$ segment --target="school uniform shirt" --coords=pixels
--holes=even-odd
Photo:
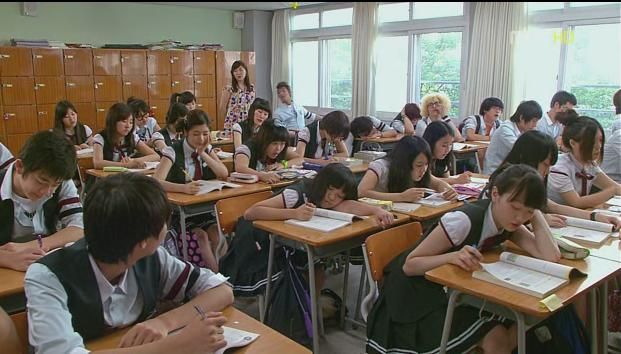
[[[308,127],[303,127],[298,133],[298,141],[302,141],[307,144],[312,140],[309,139],[314,139],[318,142],[316,151],[311,158],[320,159],[324,157],[324,149],[321,143],[322,139],[320,134],[320,130],[317,126],[316,132],[316,136],[313,138]]]
[[[621,114],[617,114],[615,119],[611,127],[611,133],[613,133],[616,131],[621,129]]]
[[[177,132],[168,130],[167,131],[170,138],[170,145],[167,140],[162,133],[164,130],[162,129],[161,131],[155,132],[151,138],[150,142],[154,143],[159,140],[164,141],[164,143],[168,146],[169,146],[176,141],[180,139],[180,138]]]
[[[1,143],[0,144],[0,170],[7,168],[9,164],[11,164],[14,160],[14,158],[11,152]]]
[[[45,202],[52,198],[53,194],[42,198],[36,201],[29,200],[18,195],[13,191],[13,168],[14,162],[8,166],[3,182],[0,187],[0,197],[3,201],[9,199],[13,201],[14,219],[11,237],[11,241],[28,241],[38,234],[48,235],[53,232],[45,227],[45,217],[43,209]],[[73,226],[83,229],[82,206],[78,194],[77,188],[72,180],[64,180],[59,187],[60,191],[58,197],[58,204],[60,207],[59,218],[62,228]]]
[[[556,164],[552,166],[549,174],[547,184],[548,198],[559,204],[565,205],[566,203],[561,196],[562,193],[574,191],[580,196],[585,196],[589,194],[594,180],[597,175],[604,172],[598,166],[594,165],[581,166],[570,153],[566,153],[559,156]]]
[[[553,122],[546,111],[545,113],[544,111],[542,119],[539,120],[537,124],[536,129],[550,136],[556,140],[558,136],[560,136],[562,129],[562,124],[557,121]]]
[[[612,179],[618,183],[621,183],[621,127],[614,131],[608,138],[604,147],[604,158],[601,167],[604,172]]]
[[[368,170],[376,174],[378,181],[374,189],[375,191],[379,192],[388,193],[388,179],[389,175],[390,161],[384,158],[378,159],[369,163]]]
[[[386,132],[396,130],[376,117],[372,116],[369,116],[375,129],[380,132]]]
[[[446,213],[442,216],[439,223],[445,232],[452,247],[459,245],[465,241],[470,232],[472,225],[470,218],[462,211],[454,211]],[[485,213],[481,235],[480,239],[476,246],[479,248],[486,244],[486,240],[501,234],[503,230],[497,228],[492,217],[491,202]]]
[[[243,130],[240,124],[239,123],[235,123],[232,128],[233,133],[238,132],[242,137],[243,140]],[[252,134],[249,135],[246,140],[257,134],[261,126],[255,128]],[[242,141],[243,144],[246,141]]]
[[[155,132],[155,127],[157,123],[156,119],[152,117],[147,117],[146,123],[145,124],[142,128],[138,128],[138,126],[136,126],[135,132],[139,139],[145,142],[149,141],[153,136]]]
[[[196,165],[192,156],[195,151],[195,149],[191,147],[184,138],[183,144],[184,160],[184,164],[186,171],[190,176],[194,176],[196,168]],[[174,165],[176,158],[176,154],[172,146],[166,146],[162,151],[162,156],[170,159]],[[207,164],[200,155],[196,157],[201,165],[202,166],[206,166]],[[212,150],[212,145],[208,144],[206,151],[208,155]],[[186,179],[188,178],[186,175]]]
[[[113,156],[111,161],[116,162],[121,161],[122,157],[131,157],[135,152],[134,150],[130,151],[129,147],[124,147],[120,149],[115,146],[113,150]],[[106,143],[105,140],[101,134],[96,134],[93,139],[93,144],[98,144],[104,147]],[[134,140],[137,144],[141,141],[138,136],[134,132]]]
[[[298,131],[302,129],[307,125],[315,121],[317,118],[316,114],[308,111],[301,105],[292,102],[290,105],[281,104],[274,110],[273,116],[275,120],[275,125],[282,126],[290,130]]]
[[[234,159],[238,154],[242,154],[247,156],[249,160],[252,160],[252,156],[253,152],[247,145],[243,144],[242,143],[235,151],[234,155]],[[266,166],[259,160],[257,160],[256,165],[254,169],[255,171],[260,172],[266,171]]]
[[[68,297],[65,289],[55,274],[45,264],[35,263],[29,267],[25,277],[24,288],[28,301],[28,321],[32,324],[29,333],[29,342],[37,353],[60,353],[79,354],[90,353],[84,347],[83,338],[73,329],[72,318],[67,305]],[[123,327],[133,324],[139,317],[143,308],[143,301],[133,269],[127,270],[116,285],[111,284],[104,276],[93,258],[89,255],[90,264],[95,277],[101,299],[104,320],[106,325],[113,328]],[[160,262],[160,291],[157,297],[161,301],[179,281],[181,286],[172,301],[179,303],[183,301],[187,291],[190,298],[224,283],[227,279],[223,275],[214,273],[206,268],[199,268],[199,276],[189,291],[185,290],[190,280],[189,273],[185,272],[186,263],[172,256],[163,248],[159,247],[156,252]]]
[[[521,134],[520,130],[514,122],[510,121],[504,121],[491,137],[490,143],[485,155],[484,174],[490,175],[499,167],[511,150],[515,142]]]
[[[477,134],[491,137],[495,131],[497,126],[499,126],[500,122],[498,119],[493,122],[490,132],[488,134],[485,122],[483,117],[478,116],[480,121],[479,131],[477,133],[477,116],[470,116],[465,118],[462,124],[463,124],[462,133],[461,131],[463,137],[467,137],[467,129],[473,129],[475,134]]]
[[[83,124],[85,136],[85,141],[91,137],[93,132],[91,128],[88,125],[84,124]],[[67,139],[74,145],[79,145],[81,144],[76,144],[76,139],[74,134],[67,134],[66,131],[64,133]]]
[[[389,125],[400,134],[404,134],[405,130],[403,119],[399,113],[393,120]],[[415,135],[422,137],[427,126],[427,122],[423,121],[423,119],[419,119],[418,121],[412,123],[415,131]]]

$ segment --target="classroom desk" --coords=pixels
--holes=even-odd
[[[263,354],[280,353],[303,354],[311,354],[310,350],[298,344],[285,336],[231,306],[222,311],[227,319],[226,326],[259,334],[259,336],[255,341],[244,347],[227,350],[227,353],[246,354]],[[126,328],[121,330],[116,331],[109,335],[86,343],[86,349],[93,351],[117,348],[121,338],[130,328]]]
[[[436,208],[424,206],[421,206],[412,212],[398,212],[408,216],[414,221],[423,222],[438,218],[446,213],[455,209],[463,205],[463,202],[452,202],[454,203],[447,204],[441,207]]]
[[[25,272],[17,271],[5,268],[0,268],[0,298],[22,293],[24,292],[24,282]]]
[[[539,298],[532,296],[484,281],[473,278],[471,274],[452,264],[446,264],[426,272],[425,277],[429,280],[447,287],[452,290],[449,300],[442,339],[441,353],[445,353],[448,336],[452,323],[452,317],[459,295],[466,294],[500,305],[510,310],[516,317],[518,328],[518,353],[525,354],[525,334],[526,330],[525,315],[531,316],[538,321],[543,320],[552,314],[548,309],[539,308]],[[589,257],[579,261],[562,259],[560,263],[576,267],[588,276],[573,279],[565,286],[554,292],[565,305],[574,301],[577,297],[590,291],[591,300],[595,300],[595,287],[600,286],[600,299],[601,303],[600,310],[601,328],[607,328],[607,309],[606,282],[616,273],[621,270],[621,264],[606,259],[594,257]],[[591,329],[593,336],[595,333],[593,325],[597,325],[596,318],[595,301],[591,301],[590,321],[592,325]],[[498,261],[500,250],[484,254],[484,263]],[[601,331],[599,339],[607,343],[607,331]],[[592,340],[592,352],[597,353],[597,340]],[[604,345],[604,353],[608,346]]]
[[[99,169],[87,169],[86,172],[89,175],[93,176],[97,178],[102,178],[106,177],[120,173],[142,173],[147,175],[151,175],[155,173],[155,169],[146,170],[138,172],[127,171],[121,172],[104,172],[103,170]]]
[[[337,254],[351,249],[362,244],[367,236],[382,229],[376,219],[372,217],[367,219],[356,221],[351,224],[328,233],[318,231],[298,226],[286,224],[282,221],[254,221],[253,225],[257,228],[270,233],[270,244],[268,260],[267,281],[265,297],[265,305],[269,304],[275,244],[278,238],[279,243],[294,247],[302,244],[306,251],[309,265],[313,265],[315,259]],[[319,336],[318,303],[315,285],[315,271],[313,266],[309,266],[309,283],[311,302],[311,315],[313,327],[313,353],[319,353]],[[347,287],[349,262],[346,262],[344,277],[343,299],[347,299]],[[409,220],[407,216],[395,213],[395,219],[393,226],[405,223]],[[345,307],[342,307],[341,318],[343,320]]]
[[[186,221],[188,217],[194,216],[207,213],[213,210],[213,205],[219,200],[259,192],[271,190],[271,186],[263,183],[256,183],[254,184],[239,184],[243,187],[235,188],[224,188],[220,191],[213,191],[205,194],[197,195],[192,195],[181,193],[167,193],[168,201],[176,207],[179,213],[180,219],[181,234],[183,249],[183,259],[188,260],[187,247],[187,241],[185,237],[186,231]]]
[[[396,144],[403,136],[403,134],[399,134],[395,137],[389,138],[365,138],[367,139],[360,138],[356,138],[352,147],[353,151],[352,155],[356,152],[360,151],[362,144],[366,142],[379,144],[383,151],[388,152],[392,150]]]
[[[478,157],[478,151],[483,148],[478,145],[469,143],[471,142],[466,142],[467,146],[465,148],[458,150],[452,150],[454,155],[454,159],[452,169],[452,174],[456,176],[456,171],[457,161],[466,160],[474,158],[476,162],[477,172],[481,174],[482,170]]]

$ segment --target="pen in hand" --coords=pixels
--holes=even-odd
[[[194,305],[194,307],[198,314],[200,315],[202,321],[203,320],[205,319],[205,314],[198,306]]]

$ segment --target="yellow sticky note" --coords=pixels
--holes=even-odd
[[[556,310],[562,307],[562,302],[560,298],[555,294],[553,294],[539,301],[539,304],[540,308],[546,308],[552,311]]]

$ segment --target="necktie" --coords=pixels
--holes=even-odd
[[[202,167],[198,157],[199,156],[197,152],[193,152],[191,156],[194,163],[195,168],[194,173],[194,180],[201,180],[202,178]]]
[[[488,238],[484,240],[483,244],[479,248],[481,252],[484,252],[494,247],[504,241],[507,238],[504,236],[504,232],[501,232],[501,233]]]
[[[575,176],[581,179],[581,191],[580,196],[586,196],[587,194],[587,180],[591,180],[595,177],[594,176],[587,173],[585,173],[587,172],[583,170],[579,172],[576,172]]]

